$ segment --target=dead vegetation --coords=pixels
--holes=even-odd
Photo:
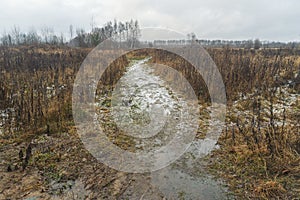
[[[68,184],[77,185],[73,182],[78,178],[82,180],[84,187],[92,196],[120,196],[134,179],[130,174],[119,174],[112,170],[99,164],[84,149],[75,133],[71,108],[71,98],[73,82],[81,63],[91,49],[81,49],[59,48],[48,46],[33,47],[0,48],[0,104],[1,116],[0,153],[1,159],[0,168],[1,192],[0,198],[23,198],[31,196],[37,192],[44,198],[49,198],[50,194],[60,195],[67,190]],[[211,171],[227,181],[231,189],[241,199],[250,198],[263,199],[299,199],[300,187],[300,157],[299,113],[300,109],[299,96],[299,72],[300,64],[298,51],[287,49],[248,50],[223,48],[224,49],[207,49],[219,69],[225,82],[228,104],[227,126],[219,140],[221,148],[212,154]],[[189,64],[173,55],[158,51],[141,52],[140,56],[149,55],[153,57],[153,61],[171,66],[183,73],[197,92],[200,100],[209,101],[209,95],[200,75],[191,73]],[[110,85],[119,78],[128,62],[125,56],[117,61],[105,72],[102,80],[106,85]],[[22,182],[21,189],[14,186],[14,182]]]

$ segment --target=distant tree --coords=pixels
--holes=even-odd
[[[52,38],[54,34],[54,30],[52,28],[48,27],[43,27],[41,30],[42,38],[43,42],[47,43],[46,44],[51,43],[53,42],[49,40],[54,39]]]
[[[58,45],[59,43],[59,39],[56,35],[52,34],[54,35],[51,35],[49,43],[53,45]]]
[[[11,36],[5,32],[2,34],[1,41],[2,45],[5,46],[10,46],[12,42],[11,40]]]
[[[9,46],[11,46],[13,44],[11,35],[9,33],[8,36]]]
[[[191,39],[192,43],[196,42],[197,36],[196,38],[196,34],[192,32],[191,35]]]
[[[95,21],[94,16],[92,16],[90,24],[91,28],[92,33],[93,32],[96,26],[96,22]]]
[[[76,31],[78,43],[79,47],[83,47],[86,46],[85,39],[85,30],[82,28],[78,28]]]
[[[69,27],[70,39],[74,38],[73,37],[73,33],[74,29],[73,31],[73,25],[70,25]]]
[[[13,42],[17,45],[18,45],[22,42],[20,41],[21,35],[20,28],[18,26],[14,26],[12,29],[12,35],[15,42]]]
[[[296,42],[290,42],[287,44],[288,48],[295,49],[296,47]]]
[[[138,22],[137,20],[135,21],[133,21],[132,18],[128,25],[128,30],[127,41],[130,47],[132,48],[137,45],[135,44],[138,42],[138,38],[142,35],[139,34],[141,34]]]
[[[189,42],[193,42],[196,41],[196,34],[192,32],[187,34],[187,39]],[[213,43],[215,42],[213,41],[212,41]]]
[[[99,44],[101,41],[101,29],[97,28],[94,28],[90,35],[90,38],[91,46],[95,46]]]
[[[59,45],[64,45],[65,41],[65,38],[63,33],[61,32],[59,39]]]
[[[116,19],[114,19],[113,32],[114,35],[118,34],[118,24]]]
[[[260,40],[259,39],[255,39],[254,44],[254,49],[256,49],[256,50],[261,48],[262,45]]]
[[[254,48],[253,47],[253,40],[247,40],[245,43],[245,48],[248,49]]]
[[[28,32],[27,37],[27,42],[30,44],[38,44],[40,42],[40,38],[34,28],[33,28]]]
[[[125,26],[126,38],[125,38],[128,42],[129,36],[129,25],[130,27],[129,22],[125,22]]]
[[[107,38],[111,38],[113,34],[113,26],[111,21],[107,23],[105,27],[106,30],[106,34]]]
[[[118,31],[120,42],[121,44],[122,39],[125,39],[125,24],[121,22],[119,22],[118,27]]]

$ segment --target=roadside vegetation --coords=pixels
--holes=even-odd
[[[99,195],[104,198],[110,196],[119,197],[134,179],[139,179],[132,175],[115,171],[97,162],[84,148],[77,135],[72,118],[71,99],[73,83],[78,69],[91,48],[75,48],[43,44],[27,46],[0,46],[0,181],[0,199],[11,198],[28,198],[34,195],[39,195],[44,198],[50,198],[50,195],[63,195],[72,198],[81,193],[69,192],[72,187],[85,191],[90,198]],[[299,131],[300,107],[300,50],[290,48],[276,49],[248,49],[224,47],[206,49],[218,67],[224,79],[228,99],[226,125],[218,142],[220,149],[214,151],[210,156],[210,164],[208,168],[213,174],[224,179],[238,199],[295,199],[300,198],[300,135]],[[106,70],[101,80],[107,86],[112,85],[121,77],[130,59],[148,56],[152,57],[152,61],[170,66],[183,73],[197,93],[201,103],[209,102],[209,95],[200,74],[190,73],[188,69],[192,69],[189,64],[175,55],[162,51],[149,50],[129,54],[118,59]],[[17,182],[22,182],[20,187],[15,186]],[[75,180],[81,180],[80,184]]]

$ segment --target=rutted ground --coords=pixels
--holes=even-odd
[[[169,166],[160,170],[151,173],[149,176],[150,183],[156,190],[152,192],[146,190],[147,195],[152,199],[151,194],[160,193],[169,199],[224,199],[229,198],[226,188],[220,182],[215,180],[209,174],[206,168],[207,162],[203,160],[203,157],[212,150],[217,142],[215,139],[198,139],[194,140],[188,150],[179,159]],[[161,107],[168,113],[160,113],[164,118],[169,113],[180,118],[180,114],[189,106],[178,97],[176,93],[170,92],[170,90],[161,79],[153,74],[150,66],[143,64],[149,60],[147,59],[144,60],[135,62],[131,68],[129,68],[120,81],[118,91],[119,93],[112,97],[118,99],[117,103],[111,105],[106,103],[106,99],[99,97],[99,115],[98,119],[103,121],[102,124],[112,124],[106,120],[112,120],[109,115],[110,105],[114,110],[115,114],[122,112],[126,113],[127,109],[136,109],[137,105],[139,110],[143,110],[149,112],[147,109],[151,103]],[[135,138],[131,140],[132,145],[131,149],[136,152],[162,146],[166,143],[164,138],[169,138],[164,134],[158,134],[151,139],[141,139]],[[171,133],[176,136],[176,125],[171,123],[170,128],[156,125],[161,128],[163,133]],[[193,125],[190,119],[183,117],[182,126],[188,127]],[[204,131],[208,121],[208,115],[206,119],[202,119],[200,130]],[[212,125],[222,129],[222,123],[216,120]],[[144,85],[149,86],[140,92],[134,92],[140,87]],[[144,115],[140,115],[138,123],[142,123]],[[210,108],[200,107],[208,113]],[[144,185],[144,181],[142,178],[139,185]],[[130,196],[129,191],[124,192]],[[185,131],[192,131],[186,128]],[[118,126],[123,126],[120,122]],[[147,133],[141,132],[146,136]],[[108,105],[106,109],[103,106]],[[164,119],[158,119],[163,122]],[[176,114],[176,111],[181,112]],[[121,115],[122,119],[125,117]]]

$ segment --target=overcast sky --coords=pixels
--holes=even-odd
[[[252,39],[259,38],[263,40],[300,41],[300,0],[294,0],[188,0],[118,0],[0,0],[0,34],[5,31],[9,32],[14,25],[19,26],[23,31],[27,31],[33,27],[38,30],[45,26],[54,28],[56,32],[62,32],[67,33],[69,25],[73,24],[74,28],[79,27],[83,27],[89,30],[93,15],[95,23],[101,27],[105,22],[115,19],[122,21],[133,19],[139,20],[141,27],[163,27],[173,29],[185,33],[194,32],[198,38],[209,39]]]

